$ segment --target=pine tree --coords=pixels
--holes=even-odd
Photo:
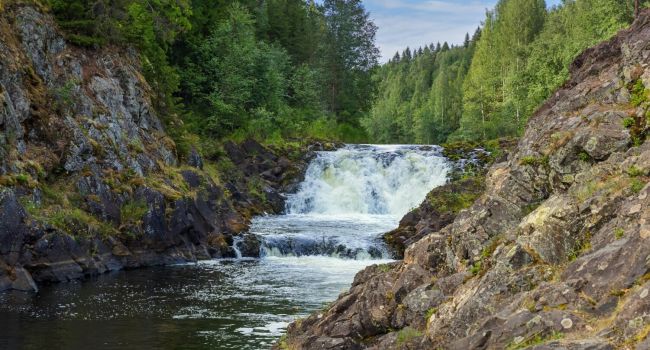
[[[398,63],[400,60],[400,55],[398,51],[397,51],[393,57],[392,62],[394,63]]]

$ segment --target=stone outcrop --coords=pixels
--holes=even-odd
[[[119,269],[234,256],[233,239],[246,230],[252,215],[283,210],[283,193],[291,189],[306,167],[311,149],[269,149],[249,139],[241,144],[229,143],[207,160],[193,147],[188,154],[177,154],[175,143],[165,132],[163,120],[154,101],[154,93],[142,76],[137,52],[126,48],[111,47],[84,49],[66,43],[50,15],[37,5],[11,1],[3,5],[0,19],[0,289],[35,290],[38,283],[65,281]],[[259,242],[244,240],[241,250],[250,255],[259,254]]]
[[[632,26],[608,41],[586,51],[570,67],[571,77],[531,118],[515,152],[506,159],[491,166],[486,176],[485,191],[469,208],[460,211],[450,221],[436,218],[440,211],[422,211],[419,218],[405,218],[416,231],[422,220],[434,220],[425,236],[405,249],[403,261],[381,266],[372,266],[358,274],[351,288],[327,309],[291,324],[287,336],[278,346],[294,349],[649,349],[650,340],[650,142],[644,142],[648,129],[650,73],[650,11],[645,11]]]
[[[492,153],[488,152],[474,143],[460,142],[444,145],[443,154],[451,165],[451,169],[448,183],[432,190],[421,204],[406,215],[401,219],[398,228],[383,235],[383,239],[391,249],[395,258],[403,260],[405,248],[421,239],[427,235],[438,231],[453,222],[459,212],[472,204],[485,190],[485,176],[490,165],[497,161],[506,160],[508,156],[516,145],[515,140],[503,138],[494,142]]]

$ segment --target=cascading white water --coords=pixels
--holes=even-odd
[[[351,145],[333,152],[321,152],[308,168],[305,179],[297,193],[289,196],[287,203],[287,212],[291,214],[326,214],[330,215],[371,214],[402,216],[422,201],[429,190],[445,183],[449,168],[444,158],[440,156],[440,147]]]
[[[309,166],[305,178],[298,191],[288,197],[285,215],[261,217],[254,219],[251,231],[262,239],[263,253],[268,257],[323,255],[341,258],[364,259],[389,258],[389,254],[380,238],[381,234],[394,228],[402,216],[421,202],[432,188],[444,184],[449,167],[438,146],[406,146],[349,145],[336,151],[319,153]]]

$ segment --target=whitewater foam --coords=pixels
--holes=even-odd
[[[403,145],[349,145],[336,151],[330,152],[320,152],[307,169],[305,179],[301,185],[298,192],[288,197],[286,209],[289,214],[323,214],[332,215],[377,214],[401,217],[422,201],[430,190],[445,183],[449,167],[439,147]]]

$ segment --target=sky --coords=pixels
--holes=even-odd
[[[379,28],[376,40],[382,55],[381,62],[385,62],[393,56],[396,51],[401,51],[408,46],[412,48],[416,48],[432,42],[448,42],[452,44],[459,44],[463,42],[466,32],[471,36],[484,18],[486,9],[492,9],[498,0],[364,0],[364,4],[375,23]],[[547,0],[547,6],[558,5],[561,0]]]

